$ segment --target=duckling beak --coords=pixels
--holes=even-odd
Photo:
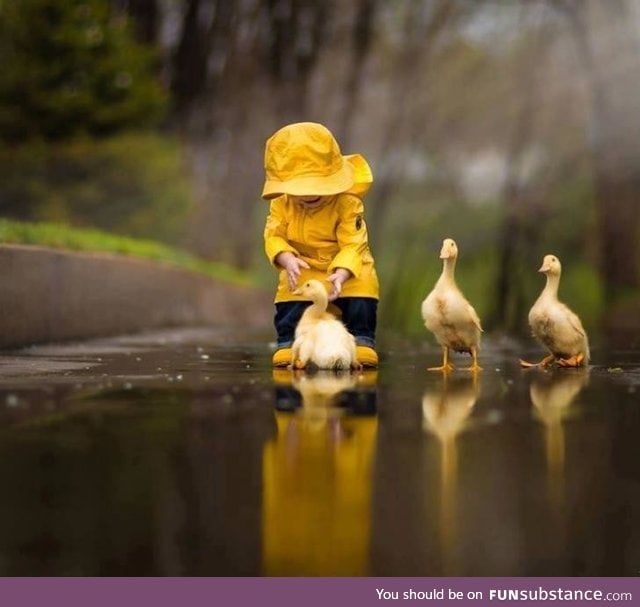
[[[302,293],[300,288],[296,288],[292,293],[299,296],[303,294]]]
[[[543,263],[541,267],[539,268],[538,272],[544,273],[548,272],[551,268],[550,268],[549,264]]]
[[[447,259],[451,257],[451,255],[450,251],[448,247],[443,247],[440,253],[440,259]]]

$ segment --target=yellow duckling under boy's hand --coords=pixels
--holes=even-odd
[[[331,283],[329,297],[340,310],[344,324],[356,340],[359,360],[364,366],[376,366],[378,361],[375,345],[379,285],[374,262],[369,246],[362,199],[373,181],[371,170],[365,159],[357,154],[343,156],[335,139],[327,128],[317,123],[303,122],[288,125],[280,129],[267,140],[265,148],[265,181],[262,196],[271,202],[264,232],[265,251],[269,260],[279,271],[279,281],[275,297],[276,312],[274,321],[277,334],[277,349],[273,357],[273,366],[286,366],[290,361],[295,328],[304,310],[311,303],[293,292],[300,283],[313,279]]]

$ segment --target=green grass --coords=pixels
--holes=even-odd
[[[203,260],[187,252],[154,241],[137,239],[112,234],[92,229],[79,229],[60,224],[48,223],[31,223],[0,219],[0,244],[34,245],[75,251],[111,253],[171,264],[185,269],[205,274],[211,277],[236,284],[247,285],[253,284],[253,280],[249,275],[227,265]]]

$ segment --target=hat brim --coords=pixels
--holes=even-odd
[[[373,175],[370,166],[364,157],[359,154],[352,154],[350,155],[345,155],[344,158],[352,167],[354,172],[354,181],[352,186],[348,191],[348,193],[359,195],[363,195],[367,193],[373,182]]]
[[[262,197],[268,200],[286,194],[300,196],[314,195],[325,196],[338,194],[350,190],[354,183],[355,169],[354,165],[344,157],[346,161],[342,163],[341,169],[332,175],[326,176],[300,176],[285,181],[269,180],[266,181],[263,188]]]

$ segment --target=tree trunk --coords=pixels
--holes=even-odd
[[[640,185],[640,114],[637,107],[638,87],[640,72],[637,61],[638,41],[633,22],[628,13],[629,5],[625,0],[612,0],[604,5],[593,0],[563,3],[569,19],[590,94],[592,146],[600,241],[600,266],[606,298],[609,304],[615,303],[628,292],[640,288],[640,244],[640,214],[638,210],[638,189]],[[631,68],[624,73],[613,73],[616,65],[624,65],[631,60]]]
[[[373,28],[377,7],[377,0],[359,0],[352,31],[352,49],[351,60],[344,93],[344,107],[336,131],[337,138],[343,150],[350,150],[350,131],[357,104],[358,94],[363,81],[364,71],[364,65],[371,46]]]
[[[393,78],[388,87],[393,97],[393,110],[384,127],[381,148],[381,158],[377,165],[376,184],[368,198],[368,224],[372,242],[377,240],[389,207],[391,196],[396,184],[401,180],[401,174],[408,156],[413,153],[413,146],[421,133],[421,129],[415,125],[423,123],[424,118],[416,116],[415,111],[406,110],[414,105],[411,96],[415,86],[415,81],[420,69],[425,70],[431,55],[431,51],[442,32],[446,31],[452,20],[457,14],[457,4],[451,0],[441,0],[432,6],[427,18],[420,14],[425,8],[421,2],[410,2],[403,20],[403,41],[396,58]],[[424,108],[420,108],[424,114]]]
[[[159,21],[160,15],[157,0],[118,0],[116,5],[120,5],[132,18],[134,22],[134,32],[136,40],[144,44],[152,45],[158,43],[158,37]]]

